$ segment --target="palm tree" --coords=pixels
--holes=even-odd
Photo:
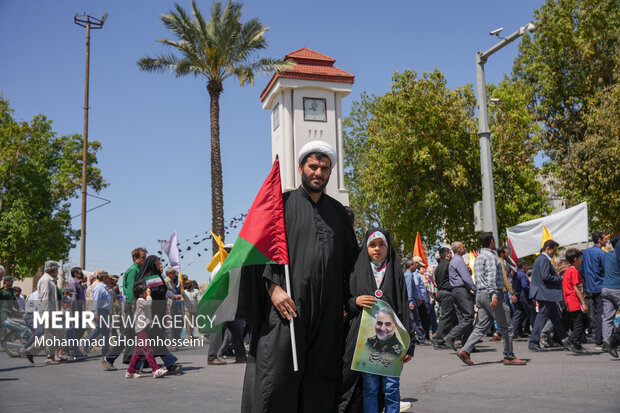
[[[221,1],[216,1],[212,4],[210,21],[206,22],[195,1],[191,0],[193,18],[178,4],[167,14],[163,14],[159,17],[169,31],[170,30],[178,40],[160,39],[156,41],[181,52],[179,57],[172,52],[140,59],[138,65],[141,70],[149,72],[164,72],[170,70],[178,77],[191,74],[197,77],[206,77],[207,87],[210,98],[212,214],[212,230],[224,239],[225,231],[223,205],[222,169],[220,152],[219,99],[223,89],[223,82],[230,77],[237,77],[241,86],[248,84],[253,85],[256,72],[268,73],[289,68],[292,63],[266,58],[258,59],[256,55],[259,50],[267,48],[265,33],[268,29],[257,19],[252,19],[245,23],[241,22],[241,4],[229,1],[224,8]],[[217,244],[213,240],[213,252],[217,252]]]

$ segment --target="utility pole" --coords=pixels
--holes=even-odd
[[[85,14],[81,15],[76,14],[74,17],[74,23],[82,27],[86,27],[86,58],[85,81],[84,116],[83,153],[82,178],[82,204],[81,221],[80,266],[84,271],[85,267],[86,241],[86,224],[87,170],[88,138],[88,121],[89,99],[89,72],[90,50],[90,33],[91,29],[101,29],[107,17],[107,13],[99,19],[93,17]]]
[[[534,24],[530,23],[523,26],[513,33],[503,39],[499,35],[503,29],[499,28],[489,33],[495,35],[502,40],[486,51],[482,52],[477,52],[475,56],[476,64],[477,97],[479,126],[478,133],[480,145],[480,158],[482,189],[482,227],[483,231],[492,232],[494,236],[496,246],[499,246],[498,231],[494,190],[492,163],[490,137],[491,135],[488,124],[485,80],[484,65],[490,56],[505,46],[523,35],[526,31],[533,32],[535,28]]]

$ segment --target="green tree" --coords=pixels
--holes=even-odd
[[[214,1],[211,10],[210,22],[205,20],[195,1],[191,0],[193,19],[179,4],[175,4],[175,10],[160,17],[165,27],[173,33],[177,40],[159,39],[158,42],[179,52],[179,57],[172,52],[151,57],[142,58],[138,63],[141,70],[151,72],[163,72],[170,70],[178,77],[189,75],[205,78],[210,99],[212,218],[212,227],[215,233],[224,237],[225,233],[224,224],[222,170],[220,151],[219,99],[223,89],[223,82],[230,77],[237,77],[241,86],[248,84],[253,85],[255,74],[259,72],[271,72],[290,67],[290,63],[268,58],[256,59],[257,52],[266,48],[267,44],[265,33],[268,29],[257,19],[251,19],[245,23],[241,22],[241,4],[229,1],[224,8],[220,1]],[[213,252],[217,251],[217,244],[213,241]]]
[[[479,198],[480,188],[479,155],[473,115],[475,104],[472,88],[468,86],[451,90],[447,88],[444,76],[437,70],[418,79],[415,72],[408,70],[403,73],[394,73],[391,91],[380,97],[363,96],[361,101],[354,104],[350,117],[346,120],[345,151],[347,174],[347,184],[351,191],[351,204],[356,214],[356,226],[360,232],[373,224],[381,225],[392,233],[396,244],[406,251],[412,251],[417,230],[423,237],[426,245],[433,245],[442,238],[472,240],[474,235],[473,222],[473,202]]]
[[[607,232],[620,232],[620,83],[614,85],[601,91],[589,102],[590,112],[585,119],[586,131],[583,141],[573,143],[562,171],[564,185],[560,193],[572,204],[587,201],[590,217],[596,217],[590,220],[590,227],[592,231],[601,230]]]
[[[449,90],[443,75],[437,70],[418,78],[414,71],[394,74],[391,91],[380,97],[363,94],[359,102],[354,102],[350,116],[345,121],[345,167],[352,208],[355,212],[358,235],[371,225],[379,225],[390,230],[402,252],[409,253],[413,248],[416,231],[420,233],[428,247],[442,241],[460,240],[477,247],[473,224],[473,203],[481,198],[480,157],[476,120],[474,110],[476,102],[471,85]],[[489,92],[500,99],[501,104],[490,108],[493,152],[494,179],[500,239],[504,238],[505,228],[547,212],[546,195],[536,178],[538,170],[532,161],[539,148],[538,127],[526,106],[532,91],[525,83],[505,81],[499,87],[489,86]]]
[[[534,87],[538,120],[545,122],[543,142],[547,155],[554,161],[561,163],[567,155],[571,143],[584,140],[586,127],[585,118],[590,110],[589,101],[598,91],[616,83],[620,60],[619,48],[620,42],[620,3],[616,0],[548,0],[534,14],[535,31],[532,38],[525,36],[519,47],[520,53],[515,62],[514,71],[515,77],[524,79]]]
[[[590,227],[607,230],[601,226],[604,222],[616,228],[618,220],[610,221],[605,216],[618,217],[617,203],[606,202],[612,198],[618,196],[617,174],[605,174],[600,171],[602,165],[609,165],[610,157],[617,160],[618,142],[618,129],[610,126],[602,116],[617,116],[617,103],[608,99],[617,95],[618,74],[620,70],[620,3],[616,0],[548,0],[534,14],[535,31],[532,38],[525,36],[520,45],[520,52],[513,69],[513,77],[524,81],[533,87],[532,110],[542,127],[542,147],[548,158],[545,168],[555,179],[561,196],[568,200],[569,205],[587,200],[590,206]]]
[[[81,189],[82,151],[83,140],[79,134],[57,137],[51,126],[51,122],[42,115],[37,115],[29,122],[15,121],[8,101],[0,95],[0,263],[7,268],[9,274],[19,277],[33,276],[46,259],[66,259],[80,232],[72,229],[69,210],[70,199],[77,195]],[[102,147],[98,141],[89,141],[87,177],[90,188],[98,192],[107,185],[97,167],[96,152]]]
[[[370,139],[368,131],[369,123],[376,109],[377,96],[369,96],[366,92],[362,92],[359,102],[354,100],[349,116],[344,119],[343,126],[344,165],[345,169],[345,181],[350,194],[351,207],[355,212],[355,228],[357,236],[361,240],[367,228],[374,226],[382,226],[382,221],[378,203],[370,194],[361,189],[364,179],[363,172],[365,156],[368,151]]]

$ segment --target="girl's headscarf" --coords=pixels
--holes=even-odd
[[[384,278],[385,273],[387,265],[387,254],[385,259],[379,262],[370,259],[371,268],[377,284],[377,288],[379,288]],[[376,230],[368,236],[366,244],[367,248],[373,240],[378,239],[382,239],[388,248],[388,255],[389,253],[389,244],[384,234],[380,230]]]
[[[365,235],[366,243],[362,244],[368,245],[368,241],[371,236],[384,238],[387,246],[387,256],[383,263],[384,279],[379,288],[383,294],[381,299],[387,301],[395,311],[401,320],[408,320],[408,304],[407,291],[402,270],[400,261],[392,247],[390,236],[386,230],[379,228],[370,228]],[[367,252],[367,248],[362,248],[360,252],[353,271],[349,279],[348,293],[352,299],[346,310],[352,314],[359,313],[359,308],[354,304],[355,298],[360,295],[375,295],[377,288],[372,261]],[[402,318],[406,313],[407,319]]]

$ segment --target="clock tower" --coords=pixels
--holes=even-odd
[[[299,149],[309,141],[320,140],[329,143],[336,151],[337,163],[331,174],[326,193],[345,205],[349,204],[348,192],[344,184],[344,175],[342,123],[342,108],[341,99],[351,92],[354,79],[353,75],[334,66],[335,59],[304,47],[286,55],[285,60],[293,61],[297,64],[290,69],[282,72],[275,73],[260,97],[264,109],[269,110],[271,115],[272,161],[278,154],[280,161],[282,187],[283,191],[292,190],[301,185],[301,178],[298,171],[297,156]]]

